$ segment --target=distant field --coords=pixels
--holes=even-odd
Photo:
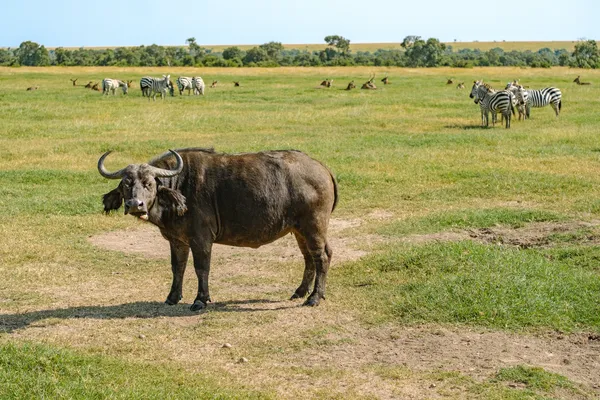
[[[394,68],[360,67],[287,68],[1,67],[0,76],[0,399],[517,399],[592,399],[600,396],[600,140],[600,71],[563,68]],[[157,229],[120,212],[104,216],[100,197],[119,183],[102,178],[95,167],[101,153],[114,149],[105,166],[111,170],[146,161],[168,149],[193,146],[214,147],[216,151],[233,153],[278,149],[299,149],[330,166],[339,184],[339,202],[330,225],[333,260],[327,284],[327,300],[312,310],[288,299],[302,278],[304,261],[291,236],[257,250],[214,246],[210,282],[212,302],[202,314],[188,311],[198,286],[191,259],[186,271],[183,302],[173,307],[163,304],[171,283],[169,252]],[[532,110],[531,121],[513,121],[512,128],[480,127],[480,109],[456,83],[483,79],[498,89],[514,78],[531,87],[557,86],[563,93],[562,113],[558,119],[550,108]],[[206,82],[220,81],[203,96],[176,96],[153,102],[141,96],[138,81],[143,76],[160,74],[202,76]],[[105,77],[135,80],[129,95],[108,96],[71,84],[70,79],[98,82]],[[349,81],[364,82],[374,73],[378,90],[342,90]],[[579,74],[593,85],[577,86],[572,80]],[[335,79],[332,89],[318,86],[325,77]],[[385,75],[393,84],[380,84]]]
[[[505,41],[493,42],[447,42],[446,44],[451,45],[454,50],[466,49],[479,49],[485,51],[498,47],[508,51],[516,50],[521,51],[529,50],[536,51],[543,48],[558,49],[565,49],[572,52],[577,41],[551,41],[547,42],[539,41]],[[373,52],[379,49],[383,49],[387,50],[394,49],[400,49],[401,40],[397,42],[377,43],[351,43],[351,49],[353,52],[360,51],[369,51]],[[296,49],[312,51],[321,50],[327,47],[325,43],[320,44],[284,44],[285,49]],[[247,50],[258,45],[210,45],[203,44],[199,45],[215,52],[221,52],[226,48],[236,46],[243,50]],[[92,49],[99,49],[114,48],[119,46],[108,46],[104,47],[86,47]],[[67,49],[76,49],[76,47],[67,47]]]

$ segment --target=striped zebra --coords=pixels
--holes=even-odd
[[[163,101],[168,89],[172,91],[172,85],[170,82],[170,75],[163,75],[163,78],[143,77],[140,81],[140,86],[143,96],[147,96],[150,101],[151,94],[154,101],[155,101],[157,92],[158,94],[159,92]]]
[[[523,86],[518,84],[516,80],[508,83],[505,89],[510,91],[514,96],[513,106],[516,105],[519,116],[518,118],[519,120],[523,119],[524,120],[528,118],[526,107],[528,99],[528,93]]]
[[[178,77],[176,83],[179,90],[180,95],[182,95],[184,90],[187,90],[189,96],[191,90],[194,89],[193,84],[193,78],[189,77]]]
[[[492,121],[494,125],[496,121],[496,114],[501,112],[506,122],[506,128],[510,128],[511,115],[515,113],[512,101],[513,96],[511,92],[505,90],[496,92],[481,81],[475,81],[474,83],[469,97],[474,99],[475,103],[480,105],[482,121],[482,125],[489,126],[489,113],[492,112]]]
[[[118,87],[122,88],[124,94],[128,94],[128,88],[126,83],[122,81],[114,79],[106,78],[102,80],[102,87],[103,95],[108,95],[110,91],[111,91],[114,96],[115,92]]]
[[[524,89],[526,98],[526,118],[530,118],[530,112],[531,108],[541,108],[550,105],[555,112],[556,117],[558,117],[560,113],[562,105],[562,94],[559,88],[552,87],[547,87],[540,90],[528,89]]]
[[[192,80],[192,84],[195,96],[196,95],[204,95],[205,89],[205,85],[203,79],[200,77],[193,77]]]

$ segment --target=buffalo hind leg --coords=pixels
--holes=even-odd
[[[323,240],[307,240],[308,249],[313,261],[316,273],[315,276],[315,282],[313,291],[303,305],[310,306],[315,306],[319,305],[321,299],[325,299],[325,292],[326,280],[332,252],[327,243]]]
[[[189,245],[175,241],[170,241],[171,255],[171,264],[173,276],[172,286],[169,294],[165,302],[167,305],[176,305],[182,298],[182,287],[184,274],[189,254]]]
[[[210,268],[211,253],[212,243],[203,243],[192,245],[192,251],[195,271],[198,279],[198,291],[196,299],[190,308],[193,311],[199,311],[207,307],[207,303],[211,301],[209,293],[208,281]]]

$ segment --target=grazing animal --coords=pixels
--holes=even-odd
[[[372,90],[373,90],[377,89],[376,85],[373,82],[375,76],[373,74],[370,79],[361,86],[361,89]]]
[[[333,81],[333,79],[326,79],[320,83],[320,86],[323,86],[328,88],[332,87]]]
[[[33,86],[29,87],[25,90],[27,91],[31,91],[38,90],[39,88],[39,86]]]
[[[91,81],[90,81],[83,87],[88,88],[92,88],[92,86],[93,82]]]
[[[579,85],[591,85],[591,83],[589,82],[583,82],[580,80],[580,76],[578,75],[576,79],[573,82],[577,83]]]
[[[462,83],[458,83],[457,88],[458,89],[465,89],[465,85],[464,82],[460,82]]]
[[[557,118],[559,116],[562,106],[562,94],[559,88],[551,87],[547,87],[541,90],[525,89],[526,103],[526,119],[530,118],[530,114],[531,108],[540,108],[550,105],[554,111]]]
[[[96,84],[92,85],[91,89],[96,91],[100,91],[99,84],[100,83],[94,83]]]
[[[76,83],[78,79],[77,77],[75,80],[71,79],[69,80],[71,81],[73,86],[77,86]]]
[[[116,210],[124,203],[124,212],[150,222],[159,227],[161,233],[170,243],[173,278],[171,289],[165,302],[171,306],[182,300],[182,284],[190,248],[199,285],[197,295],[191,307],[192,312],[204,309],[211,300],[208,283],[212,243],[256,248],[276,240],[290,233],[294,234],[305,262],[303,280],[291,298],[301,298],[307,295],[314,280],[314,289],[303,305],[316,306],[325,296],[326,277],[333,253],[326,238],[330,216],[338,201],[337,184],[331,172],[321,163],[298,151],[290,150],[235,154],[219,154],[210,149],[188,148],[169,152],[157,157],[145,164],[133,164],[115,172],[106,171],[104,161],[110,151],[101,156],[98,162],[98,172],[107,179],[121,179],[119,186],[103,196],[104,213]]]
[[[450,85],[454,83],[453,79],[447,79],[447,85]]]
[[[128,88],[132,87],[133,81],[134,80],[127,80],[127,86]]]
[[[384,85],[391,84],[391,83],[386,75],[382,80],[381,78],[381,83],[382,81]]]
[[[178,77],[176,81],[177,86],[179,90],[180,95],[182,95],[184,90],[187,90],[189,96],[193,88],[192,79],[191,77]]]
[[[511,92],[506,90],[495,92],[481,81],[474,81],[474,83],[469,97],[473,99],[475,103],[480,105],[482,122],[482,126],[489,126],[489,114],[491,111],[493,125],[495,125],[497,113],[501,113],[505,121],[507,130],[510,127],[511,115],[515,113],[514,107],[512,101],[513,96]]]
[[[167,90],[169,90],[172,97],[174,91],[172,82],[170,80],[170,75],[163,75],[162,78],[144,77],[140,80],[140,86],[143,96],[147,96],[149,100],[151,96],[155,102],[157,93],[160,93],[162,101],[166,96]]]
[[[351,82],[349,82],[345,90],[352,90],[352,89],[356,88],[354,81],[353,79]]]
[[[126,83],[122,81],[114,79],[106,78],[102,81],[102,87],[103,95],[108,95],[110,91],[114,96],[116,93],[116,89],[120,87],[122,88],[123,94],[127,94],[128,92],[128,88]]]
[[[517,80],[508,83],[505,89],[510,91],[514,96],[513,101],[513,105],[516,105],[519,116],[518,119],[520,120],[524,120],[528,118],[526,109],[526,105],[528,100],[528,93],[523,86],[518,84]]]
[[[234,87],[239,87],[241,86],[239,81],[234,81],[233,84],[234,82]]]
[[[194,93],[194,95],[204,95],[205,89],[205,85],[203,79],[200,77],[193,77],[192,80],[192,85]]]
[[[212,88],[216,88],[218,81],[214,80],[216,81],[213,81],[210,87]]]

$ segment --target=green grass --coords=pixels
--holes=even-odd
[[[372,304],[378,304],[377,312],[369,313],[374,322],[393,321],[404,324],[431,322],[483,326],[499,329],[548,328],[565,331],[577,331],[581,329],[600,330],[600,282],[596,271],[571,265],[555,260],[550,260],[540,251],[526,251],[468,242],[438,243],[409,248],[405,246],[388,248],[359,262],[347,265],[341,273],[342,286],[351,287],[353,296],[360,298],[359,304],[364,304],[369,309]]]
[[[518,228],[523,226],[528,223],[539,222],[560,221],[565,219],[565,217],[552,212],[522,208],[493,208],[489,209],[464,209],[440,212],[432,214],[422,218],[399,221],[380,227],[376,232],[391,236],[400,236],[411,233],[429,233],[440,232],[453,229],[476,228],[486,228],[498,225],[508,226],[514,228]]]
[[[57,349],[47,346],[26,344],[20,345],[7,344],[0,346],[0,398],[7,399],[42,398],[65,399],[231,399],[243,398],[252,399],[262,399],[273,398],[269,393],[259,393],[238,389],[221,387],[219,383],[206,378],[198,374],[193,375],[172,367],[150,365],[139,363],[127,363],[116,359],[97,356],[83,356],[75,352]]]
[[[244,349],[258,361],[248,367],[265,379],[252,386],[267,394],[292,382],[289,398],[303,393],[308,366],[294,372],[285,362],[302,360],[315,335],[326,358],[331,348],[355,343],[343,329],[347,323],[376,327],[439,324],[526,332],[535,331],[600,332],[600,252],[594,228],[559,233],[551,237],[553,248],[521,250],[513,247],[469,242],[395,244],[407,235],[492,227],[519,228],[533,222],[593,221],[600,216],[600,155],[598,143],[600,84],[584,87],[571,83],[582,71],[560,68],[541,70],[512,68],[438,69],[358,68],[193,69],[129,68],[0,68],[0,293],[0,314],[10,314],[11,326],[0,325],[1,358],[22,363],[15,391],[33,384],[34,376],[26,371],[33,359],[55,359],[58,367],[38,374],[40,395],[74,397],[111,395],[128,386],[119,378],[130,362],[145,361],[161,377],[157,382],[144,373],[135,384],[141,391],[131,397],[158,396],[172,390],[204,396],[203,389],[186,380],[190,371],[177,372],[179,386],[163,375],[164,368],[183,368],[185,354],[212,358],[217,368],[207,368],[200,379],[222,396],[254,396],[239,385],[252,371],[224,383],[218,379],[231,360],[203,350],[242,334]],[[329,276],[327,303],[315,311],[315,320],[283,310],[243,311],[245,300],[276,301],[299,283],[302,261],[283,259],[224,280],[216,264],[213,275],[223,282],[213,295],[233,293],[231,302],[200,316],[187,315],[183,305],[155,317],[137,318],[137,310],[147,303],[158,309],[168,290],[170,269],[168,261],[98,249],[89,243],[88,236],[140,226],[120,213],[103,217],[100,196],[114,188],[117,182],[104,180],[96,171],[97,160],[104,151],[115,150],[106,162],[108,170],[146,161],[169,148],[192,146],[213,147],[223,153],[295,148],[327,164],[338,178],[340,199],[334,218],[363,221],[360,228],[336,232],[336,240],[374,233],[385,242],[361,260],[342,263],[336,260]],[[481,128],[479,110],[465,92],[444,83],[449,76],[467,83],[482,78],[498,88],[514,78],[532,87],[558,86],[563,92],[563,111],[557,120],[549,108],[533,110],[530,121],[513,121],[512,128]],[[97,82],[106,77],[138,80],[142,75],[202,75],[205,81],[221,82],[203,97],[180,96],[150,103],[135,86],[128,95],[107,96],[71,85],[69,78]],[[353,397],[361,391],[359,383],[345,385],[354,372],[330,366],[311,372],[315,398]],[[394,82],[375,91],[341,91],[349,80],[366,81],[372,72]],[[140,346],[120,339],[128,328],[153,330],[157,340]],[[103,373],[72,380],[76,365],[93,365]],[[188,302],[195,288],[192,266],[188,267],[184,299]],[[80,310],[108,314],[107,318],[72,318]],[[485,398],[503,398],[504,390],[495,383]],[[335,78],[333,89],[316,89],[325,77]],[[586,80],[600,83],[600,71],[585,71]],[[298,332],[286,325],[285,317],[304,325]],[[390,215],[379,219],[371,216],[382,209]],[[77,354],[55,349],[77,346]],[[41,86],[36,92],[24,91],[32,84]],[[25,339],[35,344],[30,348],[18,344]],[[321,332],[326,334],[303,336],[301,332]],[[114,376],[118,386],[105,386]],[[55,347],[36,347],[39,342]],[[234,89],[233,80],[243,83]]]

